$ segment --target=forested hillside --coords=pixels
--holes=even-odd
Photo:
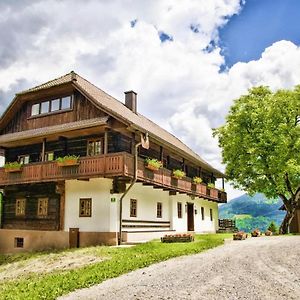
[[[279,226],[286,212],[279,210],[283,202],[279,199],[268,199],[262,194],[256,194],[252,197],[247,194],[241,196],[230,201],[229,203],[221,205],[219,209],[219,218],[222,219],[228,218],[231,219],[236,219],[236,223],[238,228],[248,232],[256,228],[258,228],[263,231],[265,231],[272,220]]]

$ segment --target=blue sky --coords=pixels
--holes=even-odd
[[[259,59],[264,49],[276,42],[282,40],[288,40],[299,46],[300,40],[300,0],[248,0],[243,7],[240,14],[232,17],[224,28],[220,30],[220,41],[226,60],[226,65],[230,67],[238,61],[246,62]]]
[[[138,95],[138,111],[178,137],[213,166],[223,171],[225,167],[222,162],[217,140],[212,137],[212,129],[224,124],[226,115],[234,100],[247,92],[249,88],[259,85],[268,85],[271,89],[290,88],[300,83],[300,0],[182,0],[178,1],[162,0],[114,0],[106,1],[92,0],[86,1],[60,0],[0,1],[0,113],[2,113],[16,93],[65,74],[73,70],[116,98],[124,102],[124,90],[135,90]],[[227,187],[229,199],[241,193]]]

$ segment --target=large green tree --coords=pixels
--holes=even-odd
[[[251,194],[258,192],[264,193],[269,198],[280,197],[283,201],[286,211],[286,215],[279,230],[283,233],[287,232],[296,209],[300,202],[300,85],[293,90],[280,90],[274,93],[267,87],[262,87],[251,88],[247,95],[242,96],[234,102],[226,119],[225,125],[214,130],[214,135],[218,137],[220,146],[222,150],[223,163],[226,164],[226,174],[235,187],[246,191]]]

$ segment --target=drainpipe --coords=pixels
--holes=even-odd
[[[120,199],[120,204],[119,223],[119,237],[118,244],[121,245],[122,243],[122,208],[123,200],[124,198],[136,182],[137,180],[138,159],[138,147],[143,143],[141,142],[140,142],[136,144],[134,150],[134,176],[129,187],[127,188],[123,194]]]

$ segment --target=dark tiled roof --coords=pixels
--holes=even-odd
[[[94,127],[103,125],[107,124],[108,117],[100,117],[102,118],[97,118],[79,121],[67,123],[62,125],[58,125],[29,130],[13,133],[2,135],[0,137],[0,143],[5,143],[17,141],[21,139],[34,138],[41,137],[53,134],[62,133],[75,130]]]
[[[29,93],[71,82],[80,90],[84,93],[100,107],[118,117],[130,123],[132,127],[142,131],[143,132],[148,132],[151,140],[151,137],[169,145],[170,147],[188,157],[196,163],[204,167],[218,177],[224,177],[225,175],[211,166],[206,162],[197,154],[176,137],[153,122],[144,116],[138,113],[137,114],[130,110],[122,103],[77,74],[73,72],[73,71],[63,76],[38,86],[22,92],[16,95],[20,95]]]

